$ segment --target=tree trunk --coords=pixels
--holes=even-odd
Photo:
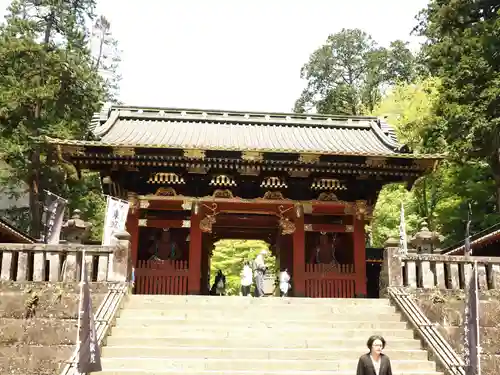
[[[42,206],[40,200],[40,171],[41,161],[40,163],[41,154],[40,145],[36,142],[38,142],[39,131],[43,104],[41,99],[37,99],[34,112],[33,134],[35,138],[33,149],[30,154],[29,175],[29,185],[30,191],[29,198],[31,222],[30,229],[31,236],[37,239],[40,238],[42,225],[41,220],[41,210]],[[49,43],[54,21],[55,12],[53,9],[48,18],[44,33],[43,42],[45,49],[47,49]],[[40,65],[39,87],[40,86],[44,85],[44,65],[43,54]]]

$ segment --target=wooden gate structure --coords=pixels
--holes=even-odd
[[[241,112],[165,108],[143,108],[123,106],[113,106],[98,116],[93,124],[94,141],[46,139],[62,162],[72,164],[78,169],[100,171],[104,193],[130,201],[127,229],[131,235],[133,260],[135,267],[136,293],[153,294],[201,294],[207,292],[208,265],[213,243],[222,238],[261,239],[270,244],[281,265],[291,272],[294,296],[337,298],[366,295],[365,226],[370,224],[372,210],[379,192],[385,183],[403,182],[410,186],[419,177],[432,169],[441,157],[434,155],[415,155],[398,143],[391,128],[376,117]]]

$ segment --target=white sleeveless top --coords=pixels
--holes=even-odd
[[[379,375],[381,362],[381,358],[380,356],[377,362],[371,355],[370,357],[375,370],[376,375]]]

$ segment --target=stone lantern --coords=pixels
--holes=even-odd
[[[70,243],[81,243],[89,237],[91,228],[92,228],[92,223],[84,221],[80,216],[81,210],[75,209],[70,219],[66,221],[63,225],[62,230],[66,239]]]
[[[393,237],[389,237],[384,243],[384,248],[398,248],[400,245],[400,243],[399,239]]]
[[[412,245],[417,251],[420,254],[431,254],[436,251],[444,238],[439,233],[430,231],[428,227],[428,222],[422,222],[420,231],[416,233],[414,237],[410,241]]]

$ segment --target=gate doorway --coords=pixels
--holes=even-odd
[[[241,273],[245,262],[252,264],[257,255],[263,251],[267,253],[265,257],[265,262],[267,269],[265,276],[265,294],[269,295],[273,294],[276,275],[277,275],[277,266],[279,262],[274,255],[270,245],[266,242],[262,240],[223,239],[214,243],[209,262],[209,273],[210,281],[205,292],[213,292],[215,280],[215,276],[219,270],[223,273],[226,279],[225,295],[241,295]],[[254,286],[252,283],[251,293],[253,296],[254,290]]]

